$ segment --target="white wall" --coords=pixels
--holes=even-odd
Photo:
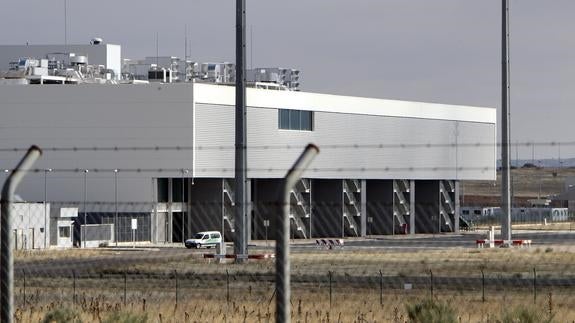
[[[193,143],[193,101],[192,84],[148,85],[83,85],[29,86],[0,86],[0,148],[15,147],[28,147],[33,144],[46,149],[34,167],[41,170],[48,168],[55,169],[46,175],[49,201],[84,202],[84,169],[100,169],[99,173],[90,171],[86,176],[88,202],[113,202],[115,185],[114,169],[118,169],[117,182],[120,201],[151,202],[153,193],[152,177],[180,177],[182,168],[192,169],[192,150],[182,150],[136,151],[132,150],[82,151],[52,151],[50,147],[118,147],[122,148],[139,147],[191,147]],[[26,201],[44,201],[44,171],[30,173],[23,179],[18,192]],[[23,151],[3,151],[0,157],[0,169],[12,169],[23,155]],[[129,211],[149,211],[152,205],[134,204]],[[0,171],[0,183],[5,177],[5,173]],[[102,210],[100,206],[95,205],[96,209]],[[177,170],[170,173],[167,169]]]
[[[14,203],[12,206],[12,228],[13,232],[11,236],[16,249],[41,249],[49,247],[50,241],[49,231],[50,223],[50,204],[36,203]]]
[[[305,176],[312,178],[404,179],[427,179],[492,180],[495,175],[495,124],[440,120],[363,115],[346,113],[314,112],[314,131],[278,130],[278,109],[249,108],[247,116],[248,124],[248,153],[248,177],[263,178],[282,178],[308,143],[319,145],[320,153],[310,166]],[[196,150],[196,177],[234,177],[234,106],[196,104],[197,136],[196,145],[205,148]],[[456,147],[456,143],[469,145]],[[478,147],[474,143],[486,144]]]
[[[122,202],[137,202],[124,211],[152,211],[153,177],[182,177],[181,169],[193,169],[195,177],[233,177],[234,133],[233,87],[186,83],[172,84],[124,85],[0,86],[0,149],[0,169],[12,169],[24,153],[11,148],[25,148],[35,144],[46,150],[35,166],[39,171],[50,167],[56,171],[46,174],[48,201],[75,202],[82,212],[85,186],[89,211],[105,211],[100,204],[90,202],[104,202],[108,208],[115,198],[115,183]],[[305,176],[319,178],[495,179],[495,109],[491,109],[345,97],[296,92],[248,90],[248,103],[256,107],[248,108],[248,136],[250,177],[282,177],[306,144],[311,141],[320,146],[321,152],[312,167],[320,170]],[[315,130],[311,132],[278,130],[277,108],[306,109],[315,111]],[[24,179],[17,193],[29,201],[44,201],[44,171],[29,173]],[[56,151],[50,148],[97,147],[157,147],[173,147],[168,150],[119,150]],[[445,146],[392,148],[394,144],[443,144]],[[456,143],[484,143],[484,146],[451,147]],[[289,145],[298,149],[262,149],[266,146],[276,147]],[[116,184],[113,169],[120,169]],[[83,169],[99,169],[90,172],[84,177]],[[333,149],[329,147],[334,144],[348,147]],[[174,147],[195,147],[177,151]],[[5,173],[0,171],[0,182],[5,178]],[[384,148],[372,148],[382,143]],[[367,150],[363,145],[373,145]],[[199,149],[213,147],[218,149]]]

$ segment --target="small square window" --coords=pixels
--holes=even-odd
[[[59,227],[59,237],[62,238],[69,238],[70,236],[70,227]]]
[[[278,128],[288,130],[296,130],[313,131],[313,112],[311,111],[300,110],[284,109],[278,109]]]

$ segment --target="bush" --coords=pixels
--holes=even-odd
[[[103,323],[145,323],[148,321],[147,314],[134,314],[127,312],[119,312],[117,311],[106,317],[102,322]]]
[[[532,163],[526,163],[521,167],[524,168],[535,168],[535,169],[539,168],[539,167]]]
[[[456,323],[458,322],[455,311],[448,305],[443,303],[431,300],[427,300],[415,304],[407,305],[407,310],[409,322],[418,323]]]
[[[59,308],[50,311],[46,314],[42,322],[45,323],[81,323],[79,316],[76,312],[68,308]]]
[[[501,321],[498,321],[498,323],[549,323],[553,322],[552,318],[547,317],[546,313],[539,313],[532,309],[521,307],[519,307],[509,311],[504,312]]]

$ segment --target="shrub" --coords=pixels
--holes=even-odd
[[[457,321],[456,315],[454,310],[448,305],[437,301],[430,300],[426,300],[415,304],[407,305],[407,310],[409,322],[418,323],[456,323]]]
[[[58,308],[47,312],[42,322],[45,323],[81,323],[79,316],[76,312],[68,308]]]
[[[532,309],[523,307],[517,307],[516,309],[510,310],[504,312],[500,323],[549,323],[553,322],[552,318],[548,317],[544,312],[539,313]]]
[[[145,323],[148,321],[147,314],[135,314],[127,312],[122,312],[116,311],[111,314],[105,318],[102,322],[103,323]]]

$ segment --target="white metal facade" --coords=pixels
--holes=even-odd
[[[63,152],[47,150],[36,166],[40,169],[48,168],[74,170],[48,174],[49,187],[58,186],[49,195],[51,201],[83,201],[84,169],[98,169],[102,171],[87,174],[89,200],[113,202],[114,169],[120,169],[117,182],[122,201],[154,201],[153,177],[181,177],[181,169],[187,169],[195,177],[233,177],[234,146],[234,126],[233,87],[204,84],[180,83],[175,84],[122,85],[0,86],[0,149],[23,148],[33,144],[43,147],[182,147],[186,149],[104,151],[100,150]],[[283,176],[305,144],[313,141],[322,151],[305,176],[315,178],[494,180],[496,155],[496,109],[349,97],[299,92],[248,89],[248,178],[278,178]],[[278,112],[280,108],[314,111],[314,131],[278,130]],[[22,183],[19,194],[28,201],[42,201],[44,173],[31,173]],[[11,169],[23,154],[4,150],[0,157],[0,169]]]

